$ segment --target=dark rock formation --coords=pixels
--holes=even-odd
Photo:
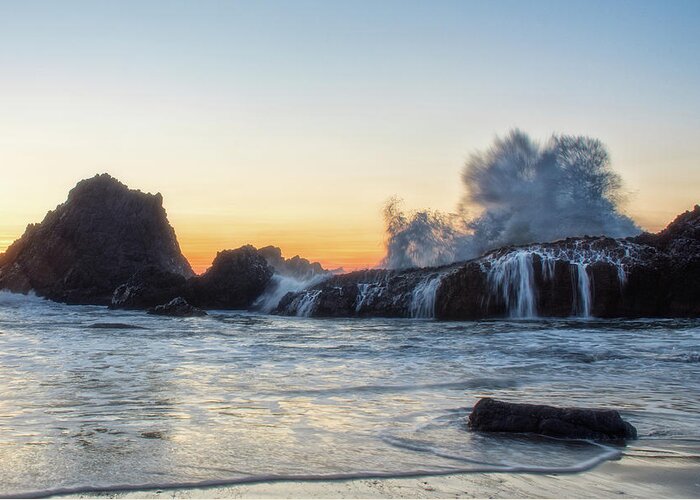
[[[477,259],[440,268],[397,271],[378,270],[358,272],[337,276],[302,291],[286,295],[280,302],[277,313],[291,315],[334,316],[375,316],[434,317],[439,319],[464,320],[499,317],[525,318],[538,316],[559,317],[700,317],[700,206],[681,215],[663,231],[655,235],[645,234],[634,238],[620,239],[597,237],[570,238],[556,242],[497,249]]]
[[[147,309],[167,302],[177,297],[181,297],[197,307],[211,309],[247,309],[264,290],[272,276],[273,270],[259,251],[248,245],[235,250],[226,250],[218,253],[211,266],[203,275],[187,278],[152,267],[147,267],[138,271],[114,290],[111,307],[133,309]]]
[[[289,259],[285,259],[280,248],[272,246],[266,246],[258,250],[265,258],[269,265],[273,267],[275,272],[282,275],[292,277],[301,281],[306,281],[317,275],[329,272],[324,270],[320,263],[310,261],[297,255]]]
[[[687,211],[677,217],[663,230],[655,234],[645,233],[630,239],[638,243],[653,246],[667,253],[676,260],[686,260],[688,257],[700,255],[700,205],[696,205],[692,211]]]
[[[183,297],[177,297],[165,304],[160,305],[148,310],[149,314],[181,317],[202,316],[208,315],[206,312],[189,304]]]
[[[695,205],[694,209],[678,216],[668,227],[656,234],[646,233],[632,239],[641,244],[646,244],[658,249],[659,253],[667,257],[657,265],[653,281],[649,279],[638,284],[638,294],[657,306],[661,316],[700,316],[700,206]]]
[[[194,273],[180,251],[173,228],[169,225],[160,194],[152,195],[133,190],[105,173],[80,182],[70,191],[67,201],[48,213],[42,223],[29,226],[23,236],[12,244],[0,258],[0,288],[22,293],[33,290],[39,295],[53,300],[70,303],[109,304],[115,287],[125,282],[136,272],[149,265],[163,271],[189,277]]]
[[[225,250],[218,253],[209,269],[202,275],[189,280],[186,287],[185,296],[190,303],[199,307],[210,309],[245,309],[251,306],[255,300],[265,289],[273,274],[273,269],[267,262],[264,256],[250,244],[234,250]]]
[[[279,248],[269,246],[257,251],[252,245],[218,253],[209,271],[196,277],[181,253],[173,229],[168,223],[160,194],[152,195],[132,190],[106,174],[82,181],[70,192],[67,201],[46,215],[42,223],[28,226],[24,235],[0,255],[0,289],[23,293],[33,290],[40,296],[67,303],[110,304],[114,307],[146,309],[181,297],[199,308],[247,309],[264,293],[266,312],[277,304],[277,313],[292,315],[418,317],[462,320],[494,317],[573,316],[619,317],[700,317],[700,206],[681,215],[662,232],[624,239],[597,237],[571,238],[556,242],[498,249],[476,259],[439,268],[413,269],[399,271],[371,270],[332,276],[319,265],[297,256],[284,260]],[[293,281],[316,283],[303,291],[287,293],[278,303],[278,296],[301,285]],[[284,277],[271,281],[274,272]]]
[[[668,260],[654,248],[630,241],[601,237],[568,238],[557,242],[500,249],[465,264],[454,272],[446,275],[437,293],[436,302],[436,316],[445,319],[477,319],[487,317],[531,317],[536,316],[563,317],[576,316],[617,317],[664,316],[663,303],[651,294],[659,277],[658,268]]]
[[[474,407],[468,419],[469,428],[475,431],[490,432],[535,433],[560,438],[606,440],[636,439],[637,431],[632,425],[622,419],[617,411],[585,408],[561,408],[543,405],[523,404],[510,403],[483,397]]]

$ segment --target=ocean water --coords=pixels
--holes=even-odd
[[[0,291],[0,495],[41,495],[68,491],[245,482],[263,479],[402,476],[477,471],[576,472],[627,453],[662,459],[668,456],[700,456],[700,320],[552,320],[460,322],[383,319],[323,320],[216,311],[203,318],[169,318],[92,306],[68,306]],[[640,439],[625,445],[548,439],[522,435],[484,435],[467,431],[466,419],[475,401],[485,395],[514,401],[617,408],[639,431]]]

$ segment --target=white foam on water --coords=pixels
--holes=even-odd
[[[25,294],[11,292],[7,290],[0,290],[0,307],[19,307],[37,305],[46,304],[48,303],[47,299],[42,298],[36,295],[34,291],[30,291],[29,293]]]
[[[0,496],[0,498],[44,498],[62,495],[88,494],[108,491],[112,493],[122,492],[152,490],[219,487],[260,483],[269,483],[295,481],[332,481],[427,477],[435,477],[458,474],[497,472],[522,473],[563,474],[588,471],[606,461],[617,459],[622,456],[622,451],[596,442],[591,445],[600,447],[601,451],[598,455],[569,466],[539,466],[481,463],[463,457],[446,455],[444,458],[473,465],[466,467],[450,467],[437,469],[423,468],[391,472],[379,471],[315,474],[280,474],[252,475],[247,477],[226,479],[193,481],[146,483],[138,484],[119,484],[95,486],[78,486],[19,492]],[[444,455],[428,447],[414,447],[404,444],[403,448],[438,456]],[[384,437],[386,443],[398,446],[398,442]]]

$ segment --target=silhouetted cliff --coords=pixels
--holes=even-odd
[[[70,191],[67,201],[48,213],[41,223],[30,225],[22,237],[11,245],[0,258],[0,288],[23,293],[33,290],[39,295],[58,301],[73,303],[109,304],[114,289],[143,267],[151,266],[164,271],[188,277],[193,274],[191,267],[180,251],[173,228],[169,224],[160,193],[153,195],[130,189],[106,173],[80,182]]]

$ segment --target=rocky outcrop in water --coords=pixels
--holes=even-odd
[[[263,292],[273,276],[273,269],[267,262],[264,256],[250,244],[234,250],[225,250],[218,253],[209,269],[202,275],[189,280],[185,296],[190,303],[196,306],[209,309],[248,309]]]
[[[559,438],[578,439],[613,440],[636,439],[637,433],[635,427],[623,420],[617,411],[585,408],[560,408],[546,405],[518,404],[486,398],[481,398],[475,406],[468,419],[469,428],[474,431],[491,432],[534,433]]]
[[[144,267],[150,266],[172,274],[188,277],[193,275],[190,265],[181,253],[173,229],[168,222],[160,194],[152,195],[131,189],[105,173],[80,182],[70,191],[67,201],[48,213],[41,223],[30,225],[22,237],[13,243],[0,258],[0,288],[23,294],[33,290],[39,295],[53,300],[70,303],[105,304],[110,303],[114,289]]]
[[[552,243],[500,249],[464,265],[454,272],[445,276],[436,297],[436,316],[445,319],[477,319],[485,317],[504,317],[527,318],[540,316],[557,317],[622,317],[663,315],[661,302],[648,295],[658,277],[657,267],[664,258],[655,248],[629,241],[600,237],[596,238],[572,238]]]
[[[248,309],[255,299],[261,295],[270,281],[273,271],[261,253],[252,246],[248,245],[234,250],[225,250],[218,253],[211,266],[204,274],[186,279],[181,276],[152,267],[148,267],[138,271],[125,282],[116,288],[112,297],[111,308],[148,309],[181,296],[189,303],[201,308],[212,309]]]
[[[278,313],[288,315],[328,317],[368,316],[434,318],[435,306],[435,289],[439,285],[441,276],[452,267],[442,268],[409,269],[400,271],[392,270],[365,270],[334,276],[316,285],[299,292],[288,294],[282,298],[277,309]]]
[[[251,307],[256,312],[269,313],[276,309],[281,300],[287,293],[299,291],[324,281],[332,275],[332,271],[325,270],[318,262],[311,262],[297,255],[289,259],[284,259],[280,247],[268,246],[258,250],[265,258],[274,271],[273,277],[269,282],[264,291],[255,301]]]
[[[441,268],[398,271],[377,270],[356,272],[335,277],[296,293],[289,294],[280,301],[277,311],[282,314],[306,316],[346,316],[431,317],[456,320],[504,317],[527,318],[540,316],[557,317],[680,317],[700,317],[700,208],[696,206],[694,210],[681,215],[662,232],[624,239],[601,237],[570,238],[556,242],[498,249],[477,259]]]
[[[149,310],[148,313],[156,315],[182,317],[207,316],[206,312],[189,304],[183,297],[177,297],[165,304],[159,305]]]

